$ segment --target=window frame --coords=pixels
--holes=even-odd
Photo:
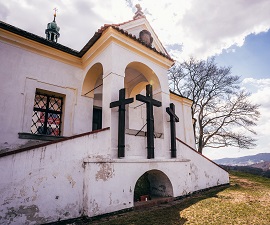
[[[64,96],[60,94],[52,92],[46,91],[44,91],[36,89],[35,95],[34,98],[34,105],[32,113],[32,122],[30,131],[32,135],[45,135],[54,137],[58,137],[61,136],[62,128],[63,114]],[[36,101],[37,95],[43,96],[42,99],[46,98],[46,103],[42,100]],[[41,101],[43,103],[42,107],[38,107],[38,106]],[[57,101],[60,101],[60,105],[57,104]],[[56,104],[57,108],[55,110],[54,108]],[[36,122],[33,118],[36,117]],[[55,99],[52,102],[51,99]],[[51,114],[52,116],[49,115]],[[56,117],[54,116],[57,115]]]

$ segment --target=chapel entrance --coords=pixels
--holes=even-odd
[[[142,202],[152,200],[159,198],[169,197],[173,197],[173,188],[171,183],[169,179],[166,174],[161,171],[157,170],[152,170],[145,172],[137,181],[134,190],[134,202]]]

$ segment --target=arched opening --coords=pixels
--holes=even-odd
[[[90,98],[92,101],[92,130],[102,129],[102,93],[103,87],[102,89],[103,83],[103,69],[102,64],[98,63],[96,63],[90,68],[85,77],[82,89],[82,96]]]
[[[153,87],[153,98],[159,101],[162,101],[161,96],[161,88],[159,80],[157,76],[153,70],[146,65],[142,63],[138,62],[133,62],[128,64],[125,70],[125,87],[127,91],[127,97],[134,97],[134,102],[128,105],[128,110],[127,115],[128,115],[126,123],[127,124],[127,128],[131,130],[144,131],[146,132],[146,104],[136,100],[136,95],[139,94],[145,95],[146,85],[150,83]],[[163,115],[162,108],[154,107],[154,116],[155,132],[161,134],[163,133]]]
[[[145,172],[137,181],[134,190],[134,202],[143,201],[153,200],[153,199],[165,197],[173,197],[173,188],[171,183],[169,179],[166,174],[161,171],[157,170],[152,170]]]

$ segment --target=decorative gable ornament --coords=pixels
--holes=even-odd
[[[140,40],[146,44],[147,45],[151,46],[153,41],[153,38],[150,32],[146,30],[142,30],[139,34],[139,36]]]
[[[142,9],[140,5],[141,4],[136,4],[135,7],[137,8],[137,12],[136,10],[135,14],[133,18],[134,20],[142,18],[145,18],[145,16],[143,12],[141,11]]]

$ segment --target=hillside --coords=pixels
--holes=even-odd
[[[251,166],[249,165],[265,162],[270,162],[270,153],[259,153],[259,154],[247,156],[235,158],[221,158],[223,159],[214,160],[214,162],[221,165],[238,166]]]
[[[264,171],[270,170],[270,162],[259,162],[261,163],[257,163],[250,165],[250,167],[262,169]]]

